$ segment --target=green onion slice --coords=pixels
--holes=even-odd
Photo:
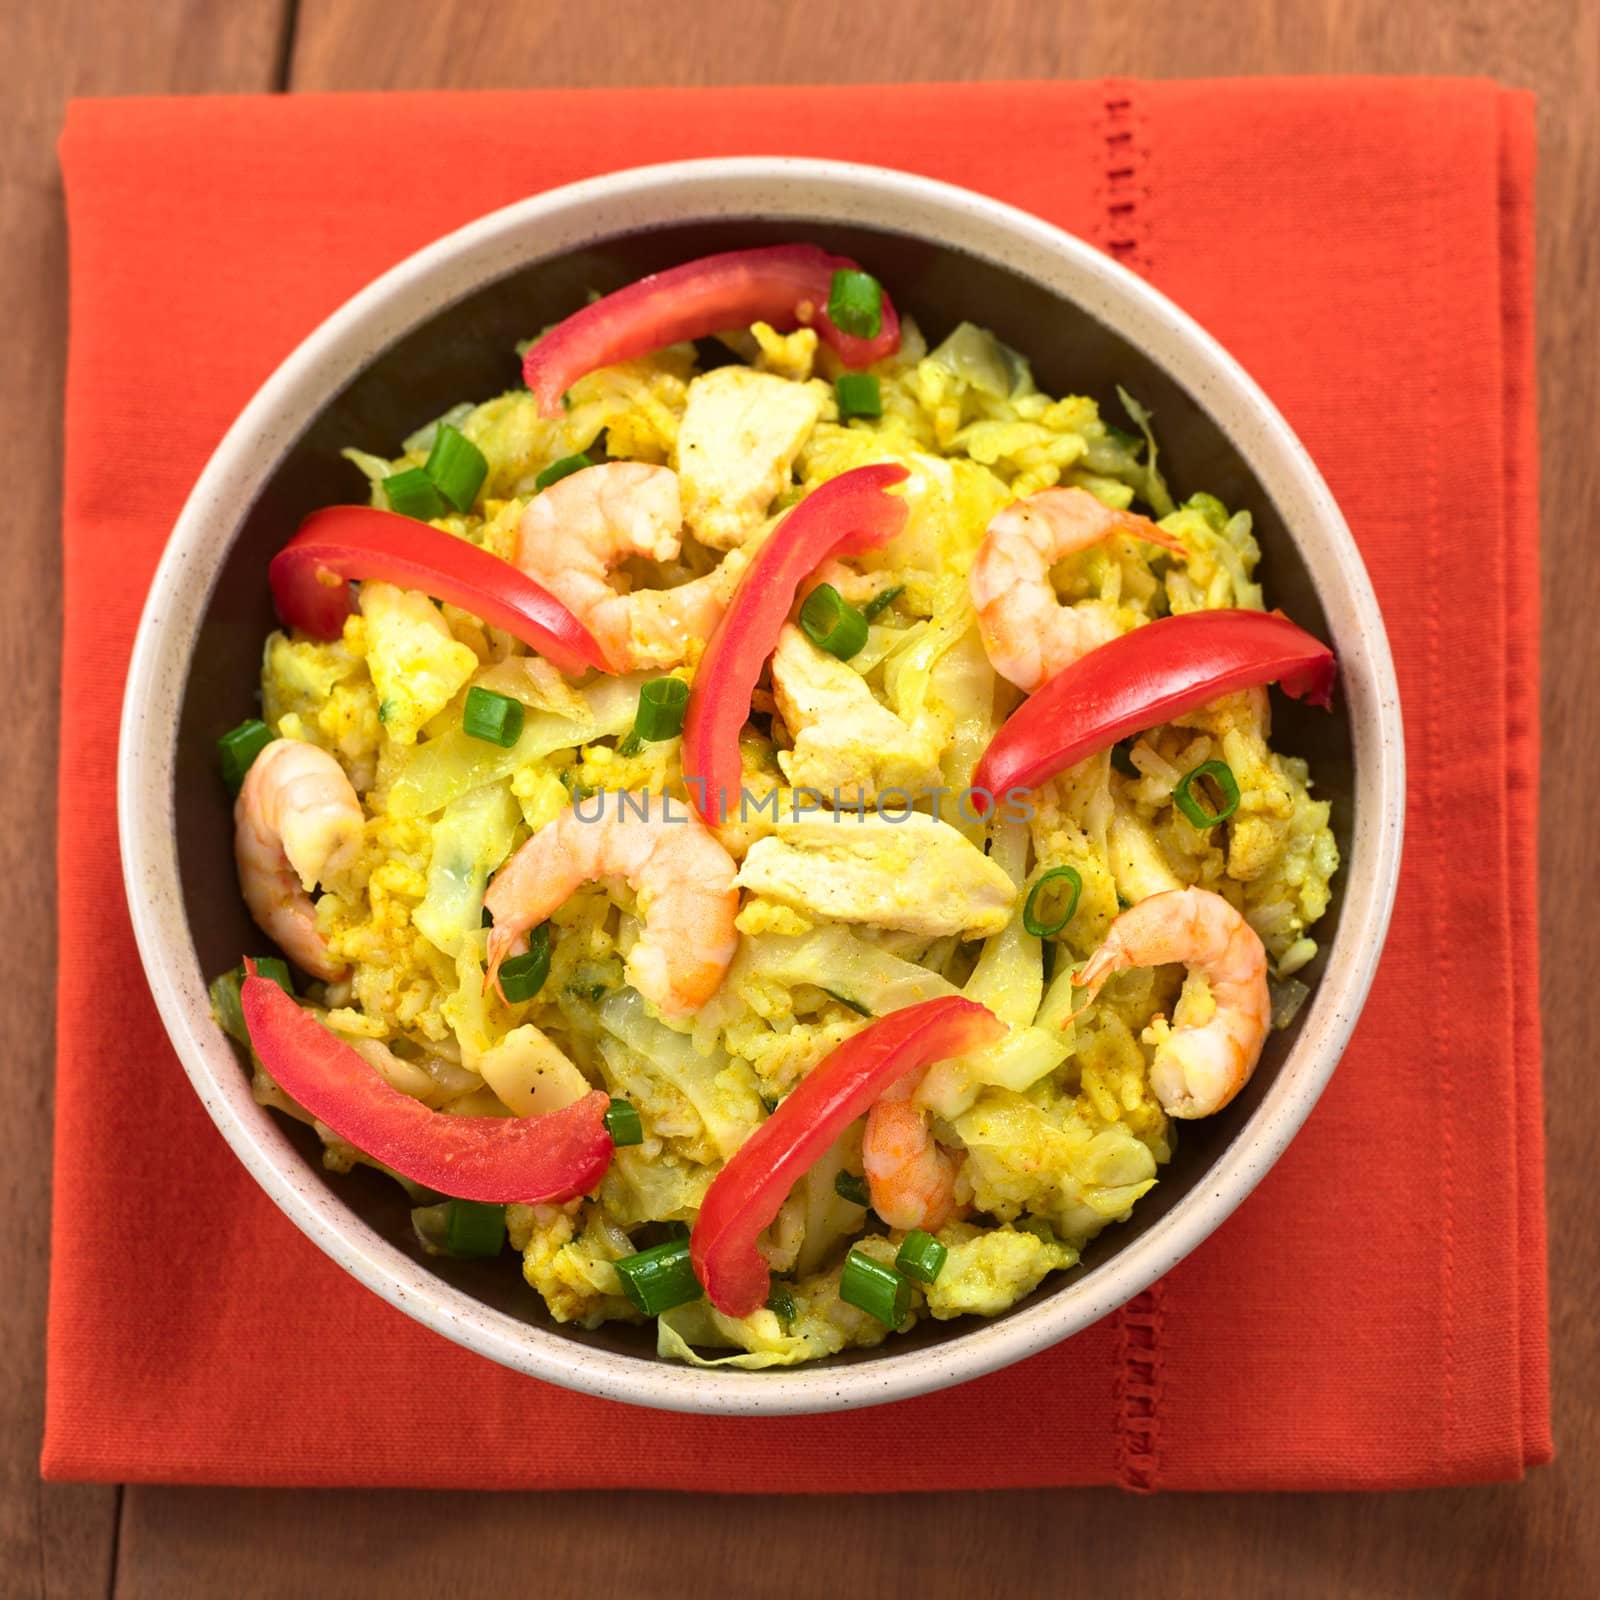
[[[603,1120],[615,1146],[629,1146],[642,1144],[644,1137],[641,1118],[637,1109],[625,1099],[612,1097]]]
[[[824,988],[824,992],[841,1005],[861,1016],[867,1018],[872,1018],[874,1014],[871,1009],[860,1002],[841,992],[828,988]]]
[[[909,1280],[894,1268],[885,1266],[858,1249],[852,1248],[847,1256],[841,1276],[839,1291],[842,1300],[867,1312],[894,1331],[903,1325],[910,1310],[912,1286]]]
[[[217,740],[218,757],[223,777],[231,793],[237,793],[249,768],[265,746],[273,741],[274,735],[265,723],[257,719],[247,719]]]
[[[418,1240],[428,1252],[464,1259],[493,1257],[499,1254],[505,1244],[505,1206],[452,1199],[440,1203],[412,1209],[411,1220]]]
[[[1045,939],[1052,938],[1064,928],[1076,912],[1082,892],[1082,878],[1077,869],[1068,864],[1048,870],[1036,881],[1026,899],[1023,911],[1023,924],[1025,932],[1032,936]],[[1065,883],[1070,889],[1070,896],[1062,913],[1056,920],[1047,924],[1040,921],[1036,914],[1036,908],[1042,892],[1050,885],[1057,882]]]
[[[924,1230],[915,1229],[907,1234],[896,1257],[896,1265],[902,1273],[925,1284],[930,1284],[936,1281],[946,1262],[948,1251],[942,1243]]]
[[[246,973],[242,964],[212,980],[208,991],[214,1018],[227,1034],[239,1044],[249,1047],[250,1041],[242,1009],[241,989]],[[257,974],[278,984],[291,998],[295,994],[287,963],[275,957],[256,957]]]
[[[828,318],[843,332],[862,338],[875,338],[881,332],[883,291],[878,281],[868,273],[855,269],[842,269],[834,272],[831,280],[828,307]]]
[[[535,491],[542,491],[564,478],[594,465],[594,461],[586,454],[580,453],[557,460],[538,474],[535,480]]]
[[[508,749],[515,745],[521,736],[524,727],[525,709],[521,701],[475,685],[468,690],[463,717],[464,732],[469,736]]]
[[[1057,1235],[1052,1225],[1045,1219],[1031,1215],[1020,1218],[1013,1224],[1015,1231],[1030,1233],[1049,1245],[1057,1242]]]
[[[548,976],[550,964],[549,933],[548,924],[540,924],[530,933],[530,947],[527,953],[507,959],[500,967],[498,975],[501,989],[508,1002],[518,1003],[532,999],[542,988]]]
[[[658,742],[681,735],[689,694],[689,685],[680,677],[664,677],[646,682],[641,688],[632,734],[641,742]]]
[[[1241,798],[1239,786],[1229,765],[1221,760],[1208,760],[1195,767],[1180,780],[1173,793],[1173,801],[1194,827],[1203,831],[1231,817],[1237,809]],[[1193,792],[1194,783],[1207,777],[1215,783],[1223,798],[1222,807],[1213,814]]]
[[[488,463],[482,452],[455,427],[447,423],[440,423],[424,470],[444,498],[459,512],[469,512],[487,475]]]
[[[796,1307],[791,1293],[782,1284],[774,1282],[765,1307],[774,1313],[786,1327],[794,1321],[796,1314]]]
[[[1131,757],[1132,739],[1114,744],[1111,750],[1111,764],[1113,768],[1127,776],[1136,778],[1142,775]]]
[[[874,418],[881,417],[883,410],[880,380],[876,375],[862,373],[849,373],[840,376],[835,385],[837,402],[841,421],[853,417]]]
[[[842,660],[847,660],[859,652],[867,642],[868,628],[865,615],[846,601],[835,587],[829,584],[821,584],[808,595],[800,610],[799,620],[802,630],[815,645]]]
[[[617,1261],[614,1265],[628,1299],[643,1314],[651,1317],[699,1298],[704,1293],[691,1264],[689,1242],[685,1239],[674,1239]]]
[[[874,620],[905,592],[905,585],[896,585],[882,591],[866,602],[862,609],[863,616],[869,621]]]
[[[864,1207],[870,1205],[870,1192],[863,1176],[841,1169],[835,1176],[834,1185],[836,1194],[841,1198],[853,1204]]]
[[[429,521],[446,515],[448,508],[432,479],[423,468],[411,468],[383,479],[382,484],[390,509],[398,514],[424,521]]]

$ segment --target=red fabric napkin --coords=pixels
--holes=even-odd
[[[1537,758],[1537,530],[1531,344],[1532,103],[1480,82],[1295,80],[77,102],[61,142],[72,236],[65,512],[66,619],[60,802],[59,1063],[45,1470],[48,1477],[323,1485],[646,1486],[775,1491],[1120,1483],[1130,1487],[1382,1487],[1505,1478],[1549,1457],[1534,856]],[[119,890],[113,795],[118,699],[140,603],[169,526],[207,454],[254,388],[309,328],[378,272],[442,231],[532,191],[643,161],[752,152],[871,159],[990,192],[1096,241],[1165,289],[1227,343],[1281,405],[1331,482],[1371,568],[1396,650],[1409,736],[1412,828],[1392,935],[1358,1036],[1304,1133],[1236,1217],[1136,1305],[1018,1368],[931,1397],[843,1415],[783,1420],[682,1418],[596,1401],[510,1374],[421,1329],[340,1273],[259,1194],[209,1123],[170,1051],[143,983]]]

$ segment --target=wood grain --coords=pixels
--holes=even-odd
[[[36,1471],[42,1412],[53,1046],[53,966],[39,955],[55,949],[55,783],[60,595],[59,493],[62,459],[61,403],[66,337],[66,234],[55,145],[68,95],[270,88],[284,17],[277,0],[150,6],[137,20],[115,0],[53,0],[46,6],[7,6],[0,30],[9,70],[4,112],[0,112],[0,305],[8,309],[4,355],[0,363],[0,413],[8,449],[6,549],[13,569],[0,590],[0,680],[11,688],[3,770],[7,778],[4,827],[0,827],[0,926],[20,932],[33,958],[11,960],[0,1005],[0,1061],[6,1110],[0,1121],[0,1205],[10,1224],[0,1231],[0,1343],[5,1381],[0,1386],[0,1595],[98,1596],[110,1583],[118,1495],[113,1487],[41,1485]]]
[[[1586,1112],[1600,1035],[1584,989],[1591,889],[1600,879],[1588,797],[1600,791],[1600,717],[1590,682],[1600,666],[1600,634],[1588,615],[1600,590],[1600,456],[1590,440],[1600,395],[1600,0],[1529,0],[1512,15],[1489,0],[1301,0],[1120,0],[1112,7],[973,0],[747,0],[738,5],[612,0],[596,24],[549,0],[489,8],[471,0],[300,0],[287,61],[295,91],[363,89],[1320,72],[1483,73],[1540,91],[1539,339],[1546,519],[1543,908],[1557,1463],[1521,1485],[1379,1497],[1227,1495],[1136,1500],[1105,1492],[747,1500],[620,1493],[494,1496],[128,1488],[114,1561],[109,1493],[35,1488],[44,1257],[35,1234],[9,1229],[4,1347],[11,1357],[0,1476],[0,1594],[98,1594],[109,1570],[116,1596],[502,1593],[793,1596],[836,1582],[822,1553],[848,1552],[851,1589],[1018,1596],[1150,1590],[1169,1596],[1589,1595],[1600,1592],[1600,1513],[1588,1491],[1600,1473],[1600,1355],[1591,1307],[1600,1267],[1600,1130]],[[59,604],[56,533],[64,246],[51,147],[64,91],[260,88],[271,83],[288,13],[271,4],[148,5],[136,36],[112,23],[112,0],[69,0],[11,44],[16,90],[0,126],[0,294],[31,311],[0,377],[12,439],[48,428],[50,470],[11,485],[26,580],[5,591],[0,664],[22,686],[21,769],[47,773],[54,753],[55,669],[23,626]],[[17,972],[0,1012],[12,1097],[0,1150],[13,1217],[43,1210],[47,1173],[40,1138],[49,1078],[48,977]],[[17,926],[37,928],[51,897],[52,813],[43,788],[23,794],[0,843],[0,893]]]

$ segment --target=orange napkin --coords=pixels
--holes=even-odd
[[[1513,1477],[1549,1456],[1536,927],[1537,545],[1531,315],[1532,103],[1482,82],[1300,80],[323,97],[77,102],[61,142],[72,238],[65,514],[66,619],[60,802],[59,1065],[45,1469],[48,1477],[318,1485],[667,1486],[714,1490],[869,1490],[1107,1483],[1143,1489],[1418,1485]],[[504,1371],[422,1330],[338,1271],[264,1200],[209,1123],[167,1044],[141,976],[120,892],[113,799],[118,702],[137,612],[167,531],[206,456],[255,387],[314,324],[382,269],[447,229],[530,192],[620,167],[680,157],[758,153],[867,159],[972,186],[1093,239],[1165,289],[1229,345],[1280,404],[1329,479],[1370,565],[1396,650],[1409,736],[1412,826],[1393,932],[1357,1038],[1304,1133],[1236,1217],[1135,1305],[1020,1367],[920,1400],[819,1418],[718,1420],[653,1413],[578,1396]]]

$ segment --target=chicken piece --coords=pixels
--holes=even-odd
[[[771,667],[774,700],[794,740],[793,749],[776,754],[780,767],[793,787],[812,789],[846,802],[872,801],[885,789],[917,794],[941,783],[942,729],[922,718],[913,728],[878,701],[862,677],[849,664],[814,646],[798,627],[788,623],[781,632]]]
[[[887,814],[840,812],[780,821],[775,832],[752,845],[735,880],[739,886],[778,903],[834,921],[858,922],[935,937],[960,933],[984,938],[1006,927],[1017,891],[1008,874],[952,826],[921,813]]]
[[[678,435],[677,460],[686,523],[703,544],[723,551],[742,545],[761,524],[772,501],[789,480],[792,463],[819,418],[822,402],[822,385],[797,383],[737,365],[706,372],[692,381]]]

